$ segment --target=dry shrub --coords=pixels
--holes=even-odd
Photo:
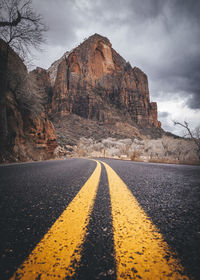
[[[141,152],[137,150],[134,150],[131,155],[130,158],[132,161],[139,160],[140,158]]]
[[[87,150],[86,150],[82,147],[78,147],[77,150],[77,155],[81,157],[84,157],[88,155]]]

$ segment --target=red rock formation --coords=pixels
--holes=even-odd
[[[110,116],[105,109],[112,105],[119,109],[124,114],[128,113],[133,121],[141,127],[153,127],[160,128],[161,124],[157,119],[157,107],[156,103],[150,103],[149,97],[149,93],[147,76],[137,67],[132,68],[130,64],[125,61],[113,48],[108,39],[96,34],[89,38],[69,53],[66,53],[58,65],[53,94],[51,112],[52,116],[57,115],[66,115],[72,113],[76,114],[82,117],[102,121],[108,121]],[[54,78],[56,73],[55,64],[52,72],[51,66],[48,71],[54,73]]]
[[[57,146],[57,139],[55,131],[52,123],[48,119],[45,113],[43,113],[38,117],[32,118],[30,115],[24,114],[20,111],[19,106],[15,97],[10,90],[7,94],[7,107],[8,121],[9,139],[7,147],[5,147],[6,153],[4,157],[6,156],[5,161],[8,157],[12,160],[32,160],[47,159],[52,157],[54,151]],[[3,158],[0,159],[3,160]]]
[[[26,68],[19,56],[9,47],[8,66],[8,85],[6,95],[6,100],[8,128],[7,144],[3,146],[1,144],[0,155],[0,161],[13,160],[32,160],[44,159],[52,157],[54,151],[57,146],[57,139],[53,125],[48,119],[47,115],[44,111],[35,117],[27,108],[24,104],[27,104],[26,87],[24,88],[29,78],[29,76]],[[38,81],[41,90],[45,92],[46,88],[49,84],[50,80],[48,76],[45,76],[45,72],[38,68],[36,72],[39,71],[41,77]],[[4,72],[2,61],[5,44],[1,39],[0,44],[0,53],[2,54],[0,57],[0,72]],[[30,104],[31,100],[29,100]]]

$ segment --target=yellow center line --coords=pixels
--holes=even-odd
[[[147,216],[123,181],[110,166],[103,162],[107,172],[111,199],[111,203],[113,222],[114,242],[116,258],[117,272],[117,280],[122,279],[143,279],[147,280],[150,279],[154,280],[159,279],[190,279],[186,276],[183,276],[183,269],[178,260],[174,257],[169,247],[156,227]]]
[[[29,280],[36,279],[66,279],[66,276],[72,276],[74,273],[81,256],[80,254],[81,250],[81,246],[84,241],[86,230],[89,220],[89,216],[92,210],[98,187],[101,171],[101,164],[97,161],[97,166],[93,173],[76,196],[49,230],[31,253],[28,258],[14,274],[11,279],[25,279]]]

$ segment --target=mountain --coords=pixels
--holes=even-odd
[[[98,34],[94,34],[87,39],[77,47],[72,50],[67,52],[58,60],[53,63],[50,68],[46,70],[37,68],[35,71],[40,81],[42,77],[39,72],[43,72],[44,80],[49,81],[48,87],[51,86],[52,90],[48,97],[49,103],[47,107],[48,115],[54,124],[56,131],[59,145],[73,150],[79,142],[80,137],[91,138],[97,141],[110,137],[121,139],[129,138],[133,139],[138,138],[143,139],[144,134],[152,138],[162,137],[164,132],[161,127],[161,123],[157,120],[157,104],[150,101],[147,75],[137,67],[131,67],[130,63],[125,61],[112,47],[110,41],[106,38]]]
[[[75,114],[85,119],[100,121],[104,123],[113,119],[121,119],[121,115],[126,116],[135,124],[143,128],[160,128],[161,124],[157,119],[157,104],[150,101],[147,75],[136,67],[131,67],[130,63],[126,62],[113,48],[109,40],[101,35],[94,34],[77,47],[70,52],[65,53],[63,57],[54,63],[47,71],[51,77],[51,81],[53,88],[53,93],[50,111],[52,118],[59,115]],[[117,115],[113,116],[112,107],[118,110]]]

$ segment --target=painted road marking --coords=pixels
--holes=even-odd
[[[97,161],[97,166],[93,173],[66,209],[56,221],[51,228],[39,243],[21,266],[12,277],[11,279],[25,279],[29,280],[36,279],[66,279],[67,276],[71,277],[74,273],[81,256],[81,244],[83,243],[87,227],[89,220],[89,216],[93,207],[99,183],[101,171],[101,164]]]
[[[117,174],[110,166],[103,162],[102,162],[106,168],[111,199],[111,203],[113,222],[114,242],[116,258],[117,272],[117,280],[124,279],[146,279],[144,280],[153,279],[153,280],[160,279],[190,279],[186,276],[183,276],[183,269],[178,260],[174,258],[172,253],[156,227],[150,220],[125,184]]]

